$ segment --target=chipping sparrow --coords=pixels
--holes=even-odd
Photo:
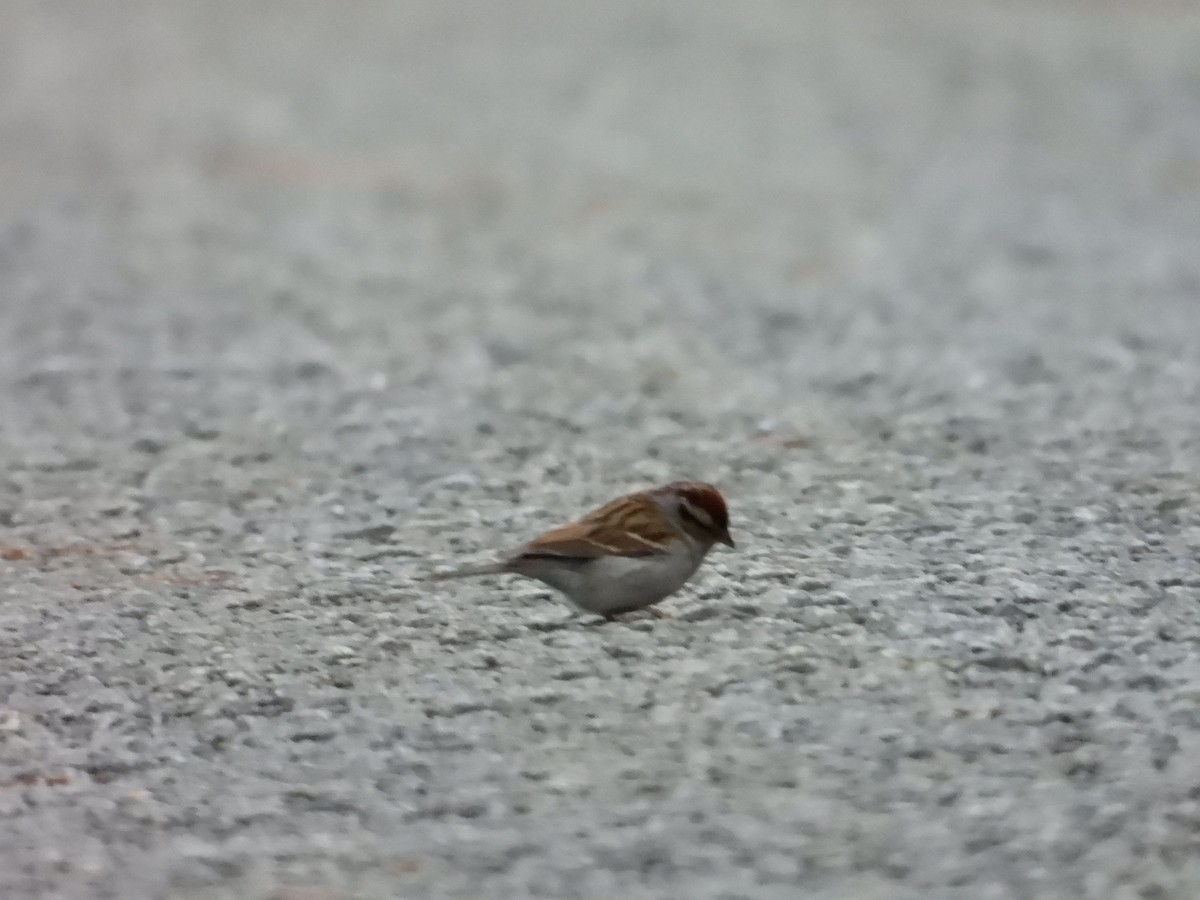
[[[560,591],[574,608],[608,618],[654,605],[679,589],[695,572],[715,542],[735,547],[728,530],[728,511],[721,493],[708,483],[676,482],[653,489],[620,497],[574,522],[540,535],[497,562],[432,575],[433,580],[493,574],[517,574],[536,579]]]

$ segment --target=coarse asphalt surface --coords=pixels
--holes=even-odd
[[[822,2],[184,2],[12,0],[0,16],[0,898],[847,898],[1196,900],[1200,879],[1200,6],[1179,0]],[[714,480],[731,500],[738,551],[718,550],[661,621],[637,616],[601,627],[520,580],[423,584],[428,570],[505,548],[627,490],[681,476]]]

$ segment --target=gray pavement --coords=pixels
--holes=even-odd
[[[1200,895],[1200,6],[1189,2],[524,2],[10,2],[0,21],[0,898],[850,898],[1192,900]],[[730,498],[739,550],[719,552],[662,619],[595,626],[527,582],[421,583],[427,570],[508,546],[619,492],[679,476],[715,480]]]

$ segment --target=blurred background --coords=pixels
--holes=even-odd
[[[1151,294],[1194,289],[1195,206],[1200,185],[1200,76],[1195,51],[1200,11],[1190,2],[804,2],[418,3],[19,3],[3,10],[0,117],[3,213],[11,228],[54,217],[55,205],[78,205],[63,233],[38,242],[65,294],[102,303],[117,317],[140,290],[167,304],[230,303],[270,308],[334,345],[352,340],[356,362],[386,368],[447,367],[456,379],[486,376],[531,358],[614,379],[623,391],[683,378],[696,390],[736,390],[739,363],[762,359],[763,334],[806,333],[806,314],[841,326],[821,337],[822,360],[790,360],[800,379],[858,366],[863,348],[843,339],[845,329],[885,330],[888,315],[909,320],[927,311],[929,329],[979,327],[993,304],[1013,305],[1041,322],[1072,315],[1052,308],[1126,306]],[[608,366],[594,334],[599,327],[631,361]],[[413,328],[438,352],[420,363],[404,347]],[[893,350],[884,363],[904,368],[923,364]],[[96,235],[88,217],[102,217],[119,226]],[[696,325],[681,349],[680,318]]]

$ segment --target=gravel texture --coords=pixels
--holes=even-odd
[[[1200,7],[1188,2],[524,2],[12,2],[0,14],[0,893],[6,898],[734,898],[1194,900],[1200,893]],[[713,479],[730,497],[738,552],[719,550],[660,622],[639,616],[601,627],[519,580],[424,585],[426,570],[501,549],[625,490],[677,477]]]

